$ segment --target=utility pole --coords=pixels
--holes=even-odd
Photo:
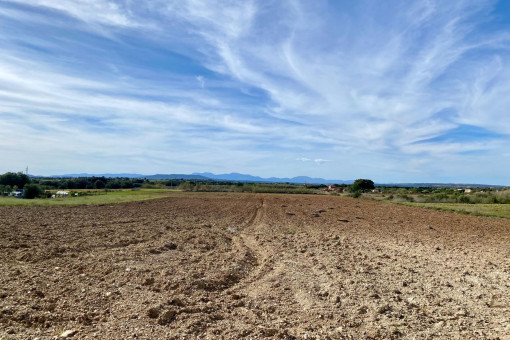
[[[28,175],[28,165],[26,168],[26,175]]]

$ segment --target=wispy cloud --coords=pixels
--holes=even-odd
[[[108,26],[131,27],[135,27],[139,26],[139,17],[135,19],[131,13],[130,2],[122,2],[99,0],[6,0],[9,2],[27,5],[34,7],[41,7],[61,12],[87,23],[92,24],[99,24]]]
[[[197,76],[196,78],[199,83],[201,88],[204,88],[205,86],[205,80],[203,76]]]
[[[497,1],[480,1],[384,3],[366,0],[348,3],[291,1],[271,2],[179,1],[37,0],[0,0],[0,18],[3,22],[0,40],[0,127],[6,132],[0,140],[0,158],[19,162],[18,168],[36,158],[43,174],[63,168],[79,171],[84,164],[106,164],[96,171],[129,169],[148,172],[239,171],[268,176],[312,175],[335,178],[350,178],[363,174],[378,180],[421,180],[450,169],[474,159],[472,153],[481,153],[495,167],[510,164],[504,151],[510,136],[509,89],[510,30],[504,23],[509,13],[497,13]],[[463,125],[485,130],[489,137],[482,139],[465,134],[463,140],[444,138]],[[49,165],[41,155],[81,154],[60,165]],[[21,128],[32,132],[19,143],[12,143]],[[490,182],[491,171],[480,169]],[[497,182],[508,181],[507,175],[499,175]],[[94,162],[79,161],[89,156]]]
[[[323,164],[327,162],[330,162],[330,160],[322,159],[318,158],[320,159],[314,159],[314,162],[319,165]]]

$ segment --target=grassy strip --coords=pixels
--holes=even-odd
[[[488,216],[505,218],[510,219],[510,204],[474,204],[452,203],[427,203],[405,202],[391,202],[393,203],[405,205],[409,206],[422,207],[430,209],[447,211],[451,211],[459,213],[476,215],[479,216]]]
[[[177,190],[153,189],[142,189],[140,190],[122,190],[103,192],[105,191],[99,191],[92,195],[62,198],[28,199],[19,199],[11,197],[0,197],[0,206],[27,206],[38,205],[42,206],[67,205],[86,205],[109,204],[137,201],[147,200],[175,196]]]

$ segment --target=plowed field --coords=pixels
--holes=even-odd
[[[112,205],[67,207],[0,207],[0,339],[50,339],[61,336],[83,339],[231,339],[254,338],[311,339],[510,339],[510,220],[464,215],[333,196],[244,194],[182,194],[172,198]]]

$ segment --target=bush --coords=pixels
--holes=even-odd
[[[397,198],[408,202],[414,202],[414,198],[413,197],[406,194],[399,194],[398,193]]]
[[[458,202],[461,203],[471,203],[471,201],[469,197],[465,195],[460,195],[458,198]]]
[[[42,195],[43,191],[39,185],[35,184],[27,184],[24,186],[23,197],[26,199],[33,199]]]
[[[359,198],[361,196],[361,192],[359,191],[354,191],[350,196],[354,198]]]

